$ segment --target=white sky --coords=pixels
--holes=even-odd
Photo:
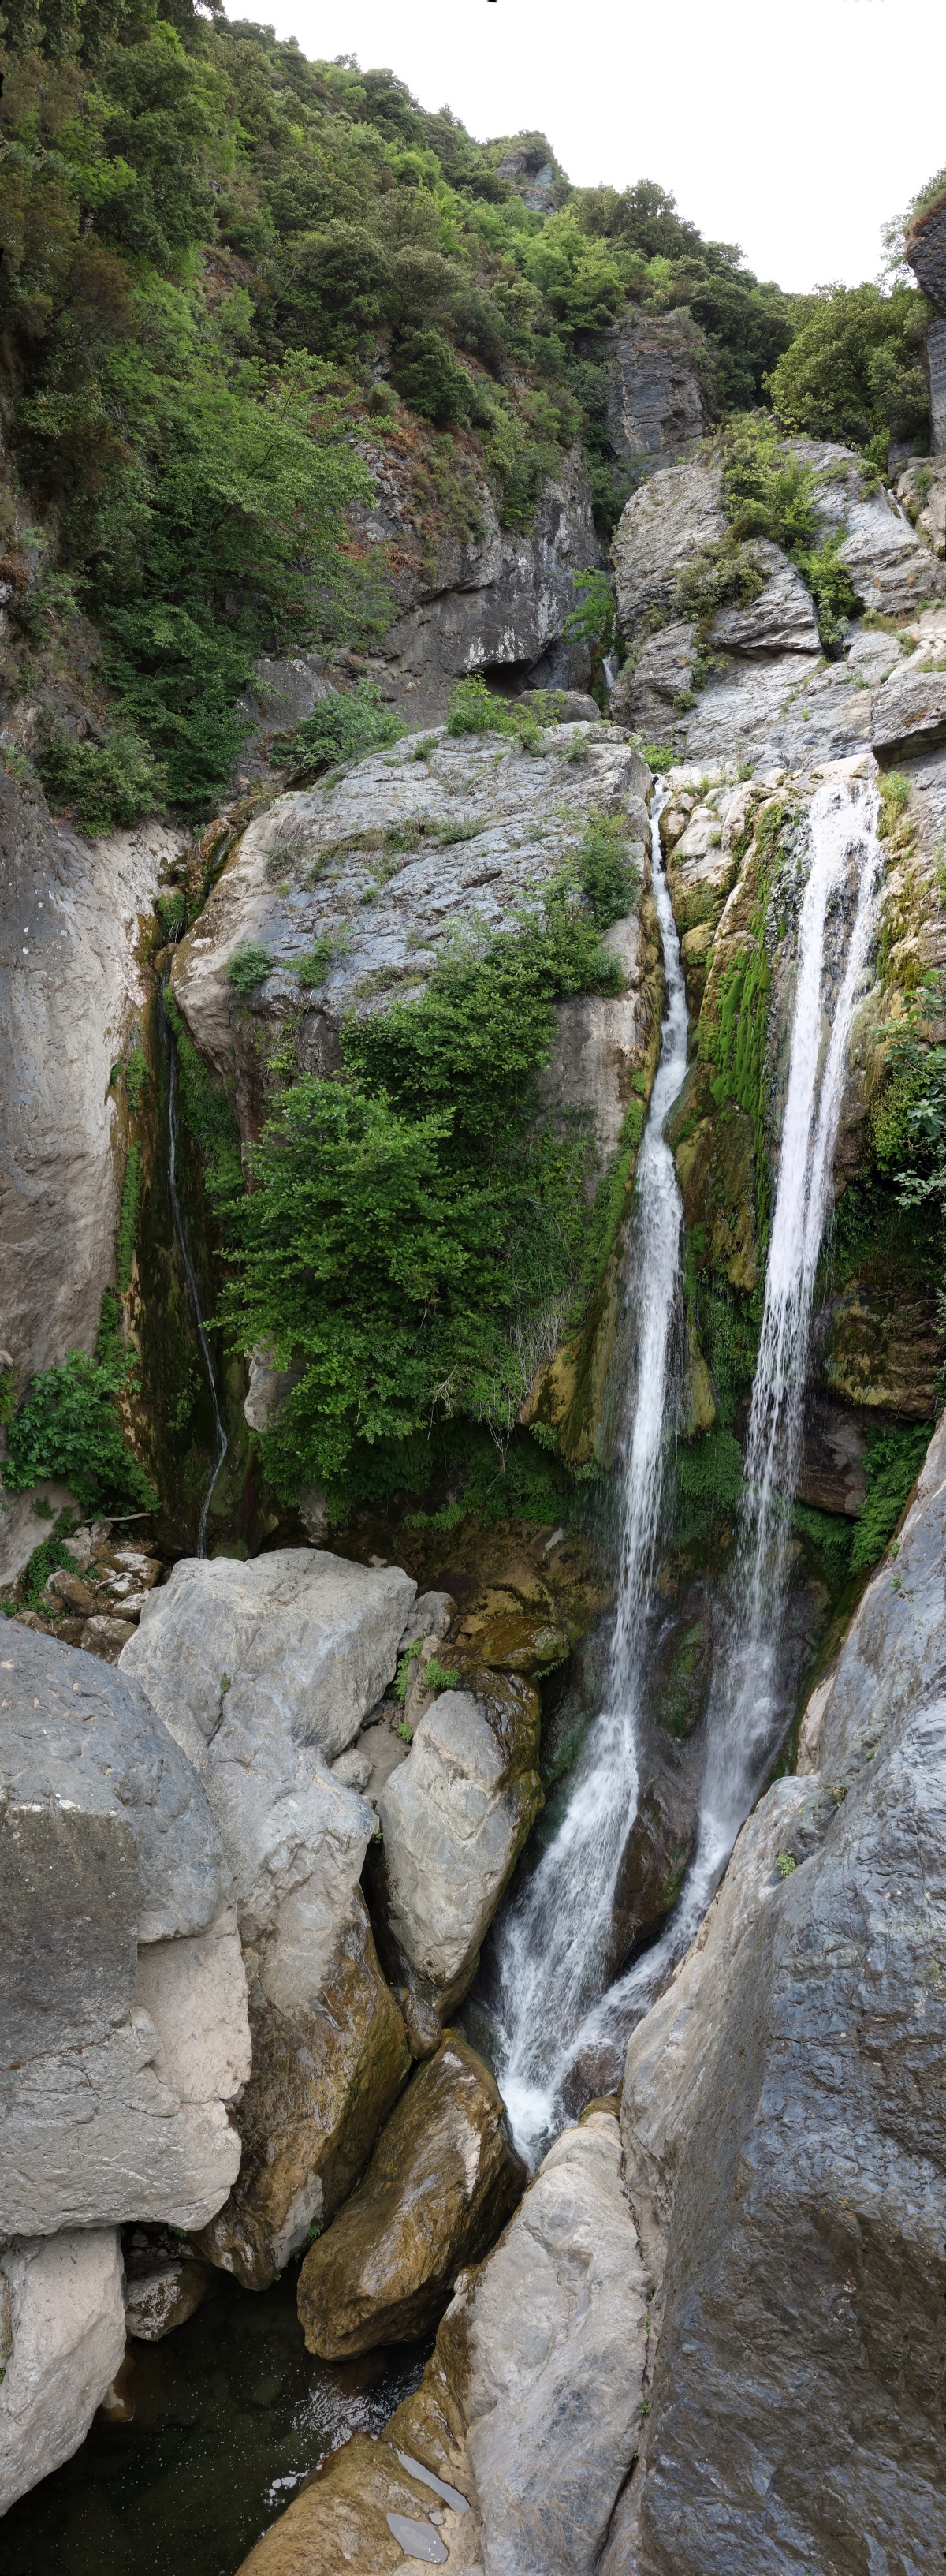
[[[881,228],[946,160],[946,5],[940,0],[710,0],[599,0],[592,9],[564,0],[310,0],[255,0],[260,17],[314,58],[354,53],[362,67],[390,66],[429,110],[448,104],[478,138],[530,128],[545,130],[573,183],[626,185],[644,175],[675,193],[680,209],[711,238],[739,241],[755,273],[801,291],[836,277],[852,283],[879,273]],[[226,0],[231,17],[255,15],[254,0]]]

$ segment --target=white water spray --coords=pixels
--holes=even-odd
[[[653,891],[662,936],[667,995],[659,1064],[638,1161],[636,1207],[627,1264],[629,1303],[635,1318],[634,1397],[624,1448],[619,1589],[607,1700],[584,1745],[561,1830],[499,1929],[498,1943],[500,2055],[498,2076],[515,2132],[526,2151],[535,2148],[554,2126],[558,2093],[580,2026],[601,1985],[618,1870],[637,1802],[636,1728],[642,1655],[651,1600],[663,1476],[672,1328],[678,1305],[682,1208],[672,1154],[663,1137],[663,1123],[686,1072],[687,1011],[678,940],[668,893],[659,836],[659,817],[666,791],[657,789],[651,829]]]

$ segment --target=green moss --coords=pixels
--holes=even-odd
[[[743,1488],[742,1453],[732,1431],[722,1427],[677,1446],[671,1514],[671,1533],[676,1544],[683,1547],[712,1540],[737,1507]]]
[[[214,1080],[189,1035],[169,986],[165,991],[164,1004],[177,1047],[180,1109],[200,1152],[211,1204],[221,1214],[242,1193],[243,1179],[239,1134],[235,1113],[225,1091]]]
[[[142,1163],[140,1146],[133,1142],[128,1148],[116,1242],[116,1266],[118,1289],[124,1295],[130,1286],[142,1187]]]

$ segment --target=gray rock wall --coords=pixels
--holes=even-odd
[[[786,1875],[771,1871],[728,1967],[728,1993],[702,1994],[701,2071],[676,2093],[676,2184],[661,2226],[668,2246],[646,2468],[624,2502],[606,2564],[609,2576],[783,2576],[787,2566],[814,2564],[840,2576],[932,2566],[946,2547],[946,2472],[939,2397],[944,2369],[946,2006],[946,1703],[944,1699],[943,1584],[946,1571],[946,1432],[938,1431],[899,1547],[875,1575],[808,1732],[807,1758],[821,1767],[792,1818],[780,1783],[737,1843],[730,1877],[768,1809],[783,1832]],[[659,2226],[667,2163],[648,2141],[648,2054],[657,2091],[669,2082],[658,2029],[642,2025],[630,2047],[625,2102],[629,2189],[635,2194],[638,2164]],[[681,2030],[672,1987],[656,2014]],[[715,1942],[711,1920],[701,1937],[707,1962]],[[679,1983],[699,1974],[686,1962]]]

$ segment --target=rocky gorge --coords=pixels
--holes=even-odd
[[[822,325],[704,245],[657,189],[572,191],[543,136],[479,146],[383,76],[312,65],[262,30],[198,31],[164,44],[179,83],[232,82],[253,147],[203,249],[208,314],[252,311],[270,372],[284,308],[337,486],[339,560],[388,590],[366,629],[347,591],[333,631],[236,616],[248,521],[213,612],[244,635],[218,754],[143,708],[157,661],[106,588],[17,617],[28,510],[39,493],[49,562],[74,564],[64,504],[48,501],[13,393],[4,417],[10,609],[0,724],[4,959],[0,1881],[6,1967],[0,2055],[0,2504],[11,2574],[146,2576],[187,2556],[199,2576],[335,2576],[423,2562],[494,2576],[917,2576],[946,2552],[943,2421],[944,1701],[943,1175],[946,935],[946,477],[937,386],[943,188],[917,210],[905,249],[926,300],[894,308],[898,412],[857,436],[800,407],[791,366]],[[131,700],[166,779],[125,822],[88,803],[106,755],[127,783]],[[330,222],[311,173],[332,166],[348,212]],[[721,338],[710,290],[722,275],[742,337]]]

